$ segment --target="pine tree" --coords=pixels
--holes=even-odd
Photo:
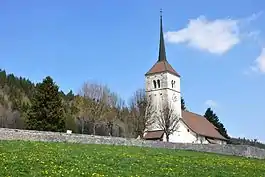
[[[205,111],[204,117],[216,127],[217,127],[218,132],[224,137],[226,138],[230,138],[229,137],[227,133],[227,131],[224,126],[220,121],[218,117],[213,111],[211,108],[207,108],[206,113]]]
[[[0,68],[0,89],[2,87],[3,88],[6,82],[6,74],[5,70],[1,70]]]
[[[74,94],[72,90],[70,90],[66,95],[66,100],[71,101],[73,100],[75,95]]]
[[[185,102],[183,97],[181,97],[181,109],[185,111],[186,109],[187,111],[186,105],[185,107]]]
[[[65,131],[65,119],[63,106],[62,99],[58,90],[58,86],[54,83],[52,78],[48,76],[44,79],[42,83],[37,83],[35,92],[33,95],[31,107],[29,109],[27,116],[27,127],[28,129],[32,129],[46,131]]]
[[[207,108],[206,113],[205,111],[204,117],[215,126],[218,128],[219,120],[219,119],[216,114],[215,114],[211,108]]]

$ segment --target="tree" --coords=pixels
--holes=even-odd
[[[89,110],[88,112],[90,104],[89,103],[90,100],[88,100],[84,98],[83,97],[78,95],[74,98],[73,107],[77,109],[76,113],[77,111],[76,117],[79,123],[81,129],[80,132],[82,135],[85,131],[85,124],[86,126],[88,122]]]
[[[65,98],[65,100],[63,101],[65,116],[66,117],[65,121],[66,125],[65,125],[67,130],[73,130],[71,131],[75,133],[77,132],[76,115],[78,110],[77,109],[74,104],[73,100]],[[74,99],[74,98],[75,97],[71,98]]]
[[[71,90],[66,94],[66,98],[64,98],[68,101],[72,101],[73,100],[75,95],[74,94],[72,90]]]
[[[213,111],[211,108],[207,108],[206,113],[205,111],[204,117],[216,127],[217,127],[218,132],[224,137],[226,138],[230,138],[229,137],[227,133],[227,131],[224,126],[220,121],[218,117]]]
[[[6,74],[5,70],[1,70],[0,68],[0,88],[3,88],[4,87],[6,83],[6,78],[7,80],[6,75]]]
[[[164,103],[162,106],[162,107],[159,112],[159,113],[156,118],[157,119],[158,127],[163,130],[166,136],[167,142],[169,141],[169,136],[175,132],[178,128],[178,123],[180,116],[175,113],[173,108],[171,104],[169,103]]]
[[[152,100],[147,98],[146,94],[144,89],[138,89],[134,94],[131,100],[131,104],[130,106],[131,112],[134,122],[134,126],[137,138],[139,135],[141,139],[142,138],[143,138],[144,131],[145,131],[147,127],[151,126],[154,122],[154,120],[152,116],[155,111],[153,106],[152,104]]]
[[[265,144],[261,142],[260,142],[256,139],[253,140],[249,139],[244,138],[246,137],[242,138],[238,137],[239,138],[233,138],[233,137],[229,139],[228,143],[237,145],[241,144],[242,145],[247,145],[254,146],[260,148],[265,149]]]
[[[108,87],[100,84],[88,82],[84,83],[82,88],[80,91],[79,95],[84,99],[81,103],[82,104],[81,108],[83,120],[89,120],[93,125],[93,135],[97,134],[96,133],[96,127],[98,123],[102,121],[103,117],[106,113],[109,100],[110,91]]]
[[[105,114],[104,116],[104,120],[107,125],[107,127],[108,135],[111,136],[113,135],[113,128],[115,120],[121,119],[123,111],[123,109],[125,106],[124,101],[115,93],[113,92],[109,94],[108,99],[107,109]]]
[[[185,107],[185,102],[183,97],[181,97],[181,109],[185,111],[186,109],[187,111],[186,105]]]
[[[0,104],[0,127],[3,128],[7,128],[8,126],[8,120],[7,117],[8,119],[8,115],[10,111],[10,110],[4,107]]]
[[[65,119],[62,100],[59,91],[58,92],[59,87],[54,83],[52,78],[48,75],[42,82],[43,83],[37,83],[35,92],[33,95],[32,101],[27,115],[27,119],[26,123],[28,129],[32,129],[46,131],[65,131]]]

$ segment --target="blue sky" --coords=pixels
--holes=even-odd
[[[1,0],[0,5],[0,68],[5,69],[10,73],[26,77],[35,82],[39,82],[47,75],[51,75],[62,90],[67,91],[71,89],[77,92],[84,81],[95,81],[106,84],[114,91],[119,93],[124,99],[128,99],[136,89],[144,87],[144,75],[157,60],[159,35],[159,9],[163,8],[163,18],[167,57],[170,63],[181,74],[181,91],[189,110],[198,113],[203,114],[208,105],[211,105],[232,136],[245,136],[249,138],[257,138],[265,142],[265,114],[264,110],[265,100],[265,44],[265,16],[263,12],[265,8],[265,2],[258,0],[230,1],[226,0],[220,1],[201,0],[171,1],[145,0],[125,1],[119,0],[111,1],[59,0],[55,1],[33,0],[18,1],[12,0]]]

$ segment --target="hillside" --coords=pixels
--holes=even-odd
[[[145,112],[146,106],[145,89],[140,89],[136,90],[128,101],[126,105],[124,100],[116,93],[110,90],[107,86],[89,82],[84,82],[84,84],[80,86],[80,92],[76,96],[71,90],[68,94],[61,91],[58,91],[63,103],[65,125],[66,129],[70,129],[74,132],[84,134],[91,134],[109,136],[129,137],[132,138],[141,136],[146,126]],[[35,84],[28,79],[17,76],[13,74],[7,74],[5,70],[0,70],[0,127],[9,128],[27,129],[26,122],[29,108],[30,108],[34,93],[36,92],[36,86],[38,83]],[[265,145],[255,140],[250,140],[243,138],[231,138],[230,143],[237,144],[245,144],[265,148]],[[224,125],[219,122],[217,115],[209,108],[205,111],[209,117],[209,120],[218,120],[217,122],[213,122],[214,126],[219,126],[226,132]],[[183,110],[187,109],[183,97],[181,100]]]
[[[249,159],[239,157],[215,155],[215,154],[186,151],[161,149],[157,149],[133,147],[102,145],[87,145],[77,144],[55,143],[28,142],[20,141],[0,141],[0,169],[1,167],[0,176],[19,176],[23,177],[38,176],[89,176],[154,176],[170,176],[174,177],[178,176],[195,177],[200,176],[204,177],[209,176],[230,177],[247,176],[258,177],[265,175],[265,165],[264,160]]]
[[[136,127],[134,126],[138,118],[132,119],[132,114],[138,114],[133,102],[137,100],[130,100],[133,106],[127,107],[125,106],[125,102],[115,93],[111,91],[107,86],[94,83],[85,82],[83,86],[80,86],[82,92],[75,96],[71,90],[68,94],[60,91],[60,93],[64,107],[66,129],[70,129],[74,132],[78,133],[119,136],[126,137],[136,137]],[[27,117],[28,108],[30,107],[33,95],[35,91],[36,85],[28,79],[18,77],[13,74],[7,74],[5,70],[0,70],[0,127],[26,129],[25,121]],[[96,107],[94,97],[102,99],[104,95],[109,95],[111,103],[105,104],[101,104],[100,107]],[[86,111],[89,109],[94,111],[100,110],[104,105],[104,109],[99,112],[95,113],[95,117],[101,117],[99,118],[91,118],[91,112]],[[140,91],[143,93],[144,89]]]

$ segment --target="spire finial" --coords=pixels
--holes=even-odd
[[[160,9],[160,39],[159,50],[159,54],[158,61],[165,61],[166,59],[165,45],[164,42],[163,30],[162,17],[162,9]]]

